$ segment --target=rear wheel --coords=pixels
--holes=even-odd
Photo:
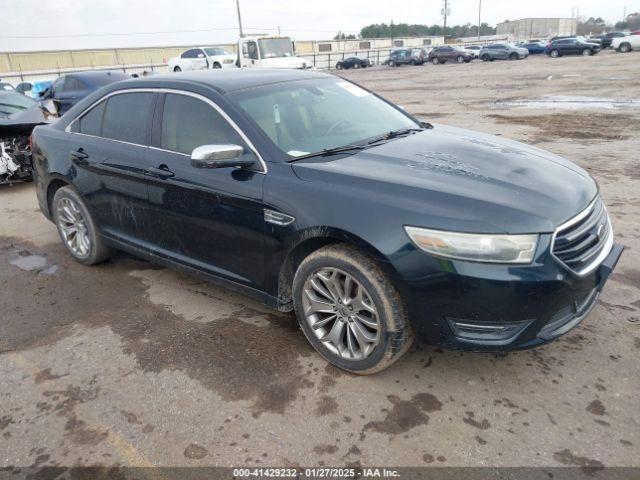
[[[177,67],[174,67],[173,71],[177,73],[182,71],[180,67],[179,66],[175,66]]]
[[[627,53],[631,51],[632,49],[630,43],[625,42],[620,45],[618,49],[620,53]]]
[[[406,310],[398,292],[375,262],[361,251],[348,245],[340,244],[325,247],[313,253],[302,261],[295,274],[293,285],[294,304],[299,323],[305,335],[314,348],[328,361],[340,368],[358,374],[371,374],[388,367],[402,356],[412,344],[413,334]]]
[[[591,49],[586,48],[586,49],[583,50],[582,53],[583,56],[591,56],[593,53]]]
[[[79,262],[86,265],[91,265],[99,263],[107,259],[110,254],[110,250],[104,244],[98,233],[94,221],[81,198],[73,188],[66,186],[57,190],[52,201],[52,209],[54,220],[60,236],[68,252]]]
[[[457,56],[456,59],[457,63],[463,63],[464,61],[464,57],[461,55]]]
[[[213,69],[221,69],[222,67],[220,63],[216,62],[213,65]]]
[[[338,70],[339,70],[343,69],[343,65],[342,62],[339,62],[337,63],[335,68]]]
[[[433,65],[437,65],[441,62],[440,61],[438,57],[433,57],[432,59],[432,63]]]
[[[560,52],[556,49],[554,49],[550,51],[550,56],[553,58],[558,58],[560,56]]]
[[[489,54],[483,54],[481,59],[482,59],[483,62],[487,62],[491,60],[491,58]]]
[[[393,67],[396,66],[396,62],[393,60],[389,60],[389,66]]]
[[[354,68],[357,69],[361,68],[360,62],[359,64],[358,62],[354,64]]]
[[[514,52],[515,53],[511,53],[509,57],[510,60],[517,60],[518,58],[518,54]]]

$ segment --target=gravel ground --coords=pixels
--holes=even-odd
[[[327,365],[306,343],[292,316],[269,311],[249,299],[119,253],[104,265],[88,268],[73,262],[64,252],[53,226],[39,212],[31,183],[0,189],[0,467],[97,465],[228,466],[360,465],[429,466],[640,466],[640,403],[638,399],[640,338],[640,226],[640,104],[639,62],[640,53],[620,54],[606,52],[593,58],[530,58],[524,61],[372,69],[342,72],[347,77],[396,102],[423,119],[503,135],[564,155],[587,169],[597,179],[610,210],[618,241],[628,248],[593,312],[580,326],[549,346],[502,356],[445,351],[419,342],[402,361],[381,374],[365,378],[350,376]],[[598,102],[586,104],[578,97],[595,97]]]

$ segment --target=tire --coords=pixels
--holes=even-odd
[[[554,49],[550,51],[550,56],[553,58],[558,58],[560,56],[560,52],[556,49]]]
[[[593,55],[592,49],[586,48],[582,51],[582,55],[585,56],[589,56]]]
[[[182,70],[179,66],[175,66],[177,67],[174,67],[173,72],[178,73],[182,71]]]
[[[619,46],[618,51],[622,53],[627,53],[631,51],[632,49],[630,43],[624,42],[626,43],[623,43]]]
[[[340,62],[338,62],[335,67],[338,71],[339,70],[343,69],[343,64]]]
[[[509,55],[509,59],[512,60],[517,60],[518,58],[518,54],[516,53],[512,53]]]
[[[216,62],[214,63],[212,68],[215,69],[221,69],[222,67],[220,63]]]
[[[432,63],[433,65],[437,65],[441,62],[440,61],[438,57],[433,57],[432,59]]]
[[[414,66],[417,64],[415,59],[411,59],[410,62],[411,65]]]
[[[456,59],[457,63],[463,63],[464,61],[464,57],[461,55],[457,56]]]
[[[380,268],[372,259],[361,251],[347,244],[333,244],[315,251],[302,261],[296,272],[293,283],[294,306],[300,326],[308,340],[321,356],[338,368],[360,375],[371,374],[387,368],[401,357],[410,347],[414,337],[405,307],[399,293]],[[344,296],[351,297],[351,301],[344,303],[325,299],[334,298],[327,286],[318,274],[328,278],[351,278],[350,293]],[[365,324],[353,319],[366,317],[369,323],[377,324],[377,330],[367,327],[366,334],[360,333],[360,338],[373,339],[374,343],[356,342],[355,332],[362,332]],[[311,308],[311,297],[323,300],[315,304],[322,306],[327,305],[328,312],[318,312],[307,315],[306,311]],[[340,332],[337,342],[342,347],[336,348],[332,343],[321,341],[319,337],[327,337],[330,332]],[[313,285],[319,285],[327,295],[321,296]],[[311,326],[313,322],[323,321],[324,325],[315,329]],[[357,292],[363,292],[364,301],[359,302]],[[347,310],[353,303],[355,310]],[[338,311],[329,303],[338,305]],[[339,283],[343,291],[345,283]],[[359,349],[360,355],[352,355]],[[374,308],[375,314],[367,313]],[[366,309],[357,306],[366,304]],[[360,348],[365,343],[366,349]]]
[[[71,186],[65,186],[57,189],[52,202],[52,209],[54,221],[63,244],[71,256],[80,263],[86,265],[93,265],[104,261],[110,257],[110,249],[104,245],[103,241],[97,232],[97,228],[93,219],[79,194]],[[86,248],[86,253],[82,253],[78,242],[74,243],[78,248],[73,248],[73,238],[86,238],[87,245],[81,242]],[[69,228],[77,227],[81,222],[83,234],[77,233],[73,236],[68,234]],[[78,219],[74,227],[69,227],[73,218]]]
[[[395,61],[393,60],[389,60],[389,66],[391,67],[395,67],[396,65]]]
[[[491,58],[489,54],[483,54],[481,59],[482,59],[483,62],[487,62],[491,60]]]
[[[356,69],[362,68],[361,67],[360,63],[355,63],[354,66],[355,70]]]

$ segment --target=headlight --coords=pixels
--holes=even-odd
[[[431,254],[448,258],[480,262],[520,264],[531,263],[536,249],[538,238],[538,234],[510,235],[476,234],[452,232],[405,226],[405,230],[408,236],[417,247]]]

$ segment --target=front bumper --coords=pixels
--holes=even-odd
[[[621,255],[623,247],[615,244],[598,268],[585,277],[578,276],[568,271],[544,249],[549,239],[541,238],[541,254],[534,264],[525,266],[512,266],[485,264],[438,259],[419,252],[413,252],[405,257],[403,263],[408,264],[408,256],[413,263],[422,257],[422,265],[417,265],[410,271],[404,270],[403,280],[410,316],[419,333],[429,341],[447,348],[493,351],[523,349],[537,346],[550,341],[566,333],[580,323],[596,304],[598,297]]]

